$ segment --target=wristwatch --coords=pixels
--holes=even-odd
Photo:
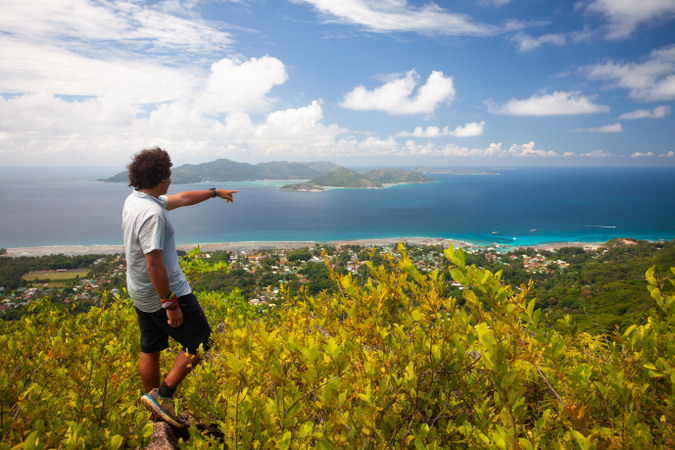
[[[213,193],[212,197],[214,198],[217,197],[217,192],[215,187],[212,187],[211,190]]]

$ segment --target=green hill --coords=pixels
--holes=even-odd
[[[382,187],[381,184],[377,183],[354,171],[343,167],[341,167],[332,172],[315,178],[309,181],[307,184],[318,186],[353,188],[375,188]]]
[[[418,172],[412,172],[401,169],[376,169],[365,173],[364,176],[370,180],[383,184],[402,183],[427,183],[435,181],[425,174]]]
[[[314,178],[303,184],[312,186],[323,187],[358,188],[381,188],[388,184],[409,183],[421,183],[434,182],[433,179],[421,173],[407,171],[402,169],[378,169],[369,171],[364,174],[342,167],[331,172]],[[306,189],[300,189],[299,185],[293,184],[282,186],[281,190],[308,190]]]
[[[227,159],[219,159],[211,162],[196,165],[186,164],[172,169],[172,182],[176,184],[187,183],[206,182],[251,181],[265,179],[307,179],[320,176],[340,166],[327,162],[313,162],[309,163],[289,162],[284,161],[253,164],[235,162]],[[99,181],[112,182],[128,182],[128,175],[126,170],[111,177],[102,179]]]
[[[175,183],[184,183],[208,181],[243,181],[257,178],[258,171],[256,167],[250,164],[244,163],[239,163],[226,159],[219,159],[212,162],[195,165],[186,164],[172,170],[172,181]]]

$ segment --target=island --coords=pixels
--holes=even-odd
[[[297,184],[291,184],[285,185],[280,188],[282,190],[294,191],[305,192],[321,192],[326,190],[318,186],[316,186],[306,183],[299,183]]]
[[[253,164],[236,162],[228,159],[219,159],[214,161],[196,165],[186,164],[173,168],[171,177],[174,184],[209,182],[253,181],[262,180],[307,180],[330,172],[340,167],[335,164],[323,161],[306,163],[281,161]],[[98,180],[106,182],[128,182],[128,171],[123,171],[113,176]]]
[[[435,181],[426,175],[418,172],[412,172],[401,169],[381,169],[371,170],[363,174],[357,172],[347,168],[341,167],[329,173],[316,177],[306,182],[297,184],[290,184],[282,186],[279,190],[304,191],[322,191],[326,188],[342,188],[373,189],[387,187],[395,184],[414,183],[429,183]]]
[[[298,184],[289,184],[281,187],[282,190],[313,192],[323,191],[327,188],[381,188],[396,184],[409,183],[430,183],[435,181],[420,171],[409,171],[401,169],[375,169],[361,173],[326,161],[310,162],[296,162],[278,161],[255,164],[241,163],[225,159],[219,159],[214,161],[197,165],[187,164],[176,167],[172,171],[172,182],[176,184],[208,182],[223,182],[269,180],[298,180]],[[126,170],[110,177],[97,180],[107,182],[128,182],[128,174]]]

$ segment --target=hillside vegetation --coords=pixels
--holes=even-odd
[[[380,263],[366,262],[370,279],[363,285],[327,266],[335,290],[310,294],[302,289],[296,296],[286,292],[286,305],[261,313],[237,293],[196,293],[216,332],[213,351],[181,386],[176,399],[192,414],[186,448],[583,448],[672,448],[675,441],[675,369],[675,267],[664,273],[650,268],[645,271],[645,286],[655,304],[640,321],[621,332],[593,335],[580,331],[572,317],[564,316],[555,329],[547,326],[530,293],[532,285],[509,286],[502,281],[502,274],[468,264],[463,250],[445,249],[448,271],[423,274],[411,261],[403,245],[395,255],[384,255]],[[16,321],[0,322],[0,344],[4,350],[0,363],[0,448],[124,448],[148,445],[152,428],[137,401],[141,393],[135,364],[139,353],[136,319],[128,297],[105,298],[86,314],[74,315],[55,309],[47,299],[30,304],[28,313]],[[182,262],[191,283],[219,267],[188,257]],[[462,286],[461,297],[447,294],[446,276]],[[164,372],[172,361],[163,359]]]
[[[341,167],[331,172],[320,176],[301,184],[292,184],[283,186],[279,189],[286,190],[308,190],[314,187],[319,190],[324,187],[355,188],[381,188],[388,184],[407,183],[424,183],[433,182],[433,179],[421,173],[407,171],[402,169],[379,169],[368,171],[364,175],[350,169]]]
[[[375,169],[367,172],[363,175],[368,179],[381,184],[400,183],[427,183],[435,181],[428,176],[420,172],[408,171],[401,169]]]
[[[186,183],[208,182],[249,181],[268,179],[309,179],[329,172],[339,167],[333,163],[323,162],[300,163],[283,161],[279,162],[260,163],[255,165],[237,162],[226,159],[220,159],[210,162],[196,165],[186,164],[172,169],[172,182],[177,184]],[[128,174],[126,170],[111,177],[99,180],[109,182],[128,182]]]

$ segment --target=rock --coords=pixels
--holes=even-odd
[[[185,442],[189,437],[189,433],[187,428],[181,428],[183,429],[176,428],[164,422],[158,421],[153,423],[153,431],[151,437],[151,444],[146,447],[146,450],[173,450],[177,448],[178,442],[181,437]]]

